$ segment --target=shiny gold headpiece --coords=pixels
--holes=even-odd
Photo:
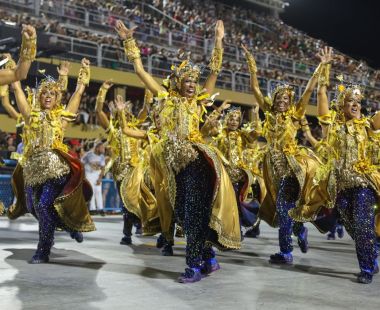
[[[189,77],[193,78],[196,82],[198,82],[201,74],[201,69],[199,66],[195,65],[188,60],[184,60],[179,66],[172,65],[171,70],[173,71],[172,72],[169,77],[165,80],[164,81],[164,86],[165,86],[170,89],[175,90],[179,90],[181,86],[182,81],[185,77]]]
[[[240,107],[231,107],[227,112],[224,118],[224,125],[227,126],[227,123],[229,119],[233,116],[238,116],[240,119],[240,124],[242,123],[243,119],[243,117],[242,112]]]
[[[337,109],[342,109],[344,106],[345,99],[347,96],[351,96],[351,95],[357,98],[359,102],[363,99],[364,99],[364,88],[362,85],[351,83],[345,84],[343,80],[343,77],[344,76],[340,75],[336,77],[339,82],[341,82],[336,85],[336,95],[335,99],[331,102],[331,107]]]
[[[289,95],[290,103],[292,105],[294,104],[294,100],[295,94],[294,90],[292,86],[287,84],[278,84],[274,90],[271,95],[272,102],[272,106],[276,96],[277,96],[281,94],[286,93]]]
[[[45,89],[54,90],[56,93],[56,108],[61,107],[62,93],[61,84],[53,78],[51,76],[47,76],[38,84],[36,92],[35,92],[28,87],[26,90],[27,90],[28,94],[28,100],[31,107],[36,109],[40,109],[41,107],[40,101],[40,97],[42,93]]]

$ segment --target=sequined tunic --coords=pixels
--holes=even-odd
[[[162,93],[157,97],[162,99],[159,110],[160,134],[163,143],[164,155],[166,163],[170,167],[176,172],[178,172],[198,157],[198,153],[193,147],[192,143],[203,143],[204,141],[199,130],[200,122],[200,111],[196,99],[188,100],[187,98],[176,96],[171,96],[167,93]]]
[[[112,166],[112,173],[116,181],[122,181],[132,167],[136,167],[139,162],[139,148],[140,143],[138,139],[133,138],[129,137],[123,133],[121,128],[114,127],[111,120],[108,130],[108,142],[111,148],[112,152],[111,159],[113,163]]]
[[[267,141],[266,149],[268,152],[267,160],[269,161],[273,177],[274,175],[277,181],[281,178],[289,176],[292,176],[292,171],[289,166],[286,156],[289,155],[293,155],[297,153],[298,149],[296,138],[298,128],[295,124],[296,117],[295,116],[295,108],[291,107],[288,112],[274,114],[269,111],[265,113],[265,120],[263,128],[263,135]]]
[[[244,161],[243,152],[247,144],[247,139],[245,135],[241,130],[229,131],[227,129],[223,129],[221,133],[217,137],[215,141],[217,147],[228,161],[229,165],[226,168],[232,182],[236,183],[240,181],[244,178],[244,172],[243,170],[248,168]]]
[[[344,122],[336,120],[335,112],[319,118],[322,125],[327,125],[328,129],[325,143],[330,155],[327,161],[327,166],[335,172],[334,177],[340,182],[336,182],[337,188],[337,192],[347,189],[357,187],[365,187],[370,186],[375,189],[368,175],[378,170],[376,165],[378,161],[378,149],[376,139],[371,139],[374,135],[369,118],[354,119]]]
[[[44,183],[49,179],[57,179],[70,173],[69,165],[53,150],[57,149],[67,153],[67,146],[63,144],[64,133],[62,128],[62,119],[71,115],[60,109],[52,111],[46,111],[32,110],[30,115],[29,124],[25,126],[23,136],[24,148],[24,152],[22,161],[24,178],[26,185],[31,186],[39,185]]]

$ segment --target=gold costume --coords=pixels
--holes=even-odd
[[[364,117],[347,121],[338,113],[332,110],[329,114],[319,117],[320,124],[327,127],[326,136],[319,144],[319,151],[323,154],[324,162],[317,171],[314,188],[318,188],[319,192],[323,193],[323,198],[328,201],[330,208],[334,207],[338,191],[356,187],[370,187],[378,194],[380,187],[380,172],[378,164],[379,160],[378,133],[372,130],[371,119]],[[315,206],[305,205],[290,211],[291,216],[295,219],[308,220],[315,218],[319,210]]]
[[[175,173],[179,171],[197,158],[200,151],[212,166],[216,176],[209,227],[217,233],[217,247],[235,249],[240,248],[241,240],[239,218],[235,195],[232,184],[222,163],[220,152],[214,148],[205,144],[199,128],[203,113],[202,104],[203,96],[192,99],[183,98],[176,92],[170,89],[170,92],[160,92],[157,97],[158,102],[156,108],[160,126],[159,139],[152,147],[152,151],[150,164],[160,216],[162,231],[168,241],[172,239],[170,232],[176,196],[176,188]]]
[[[86,202],[91,196],[92,191],[90,186],[84,179],[84,172],[80,162],[67,154],[67,147],[63,142],[64,132],[62,122],[75,120],[76,115],[66,111],[60,106],[50,111],[42,111],[38,105],[32,105],[28,124],[24,126],[24,131],[22,136],[24,145],[24,151],[13,174],[12,184],[14,192],[17,198],[17,202],[8,211],[8,218],[15,219],[29,211],[26,206],[25,193],[25,186],[32,186],[41,185],[49,179],[53,179],[68,175],[69,177],[62,192],[54,201],[54,207],[62,222],[65,228],[74,231],[94,231],[95,227],[87,209]]]
[[[263,176],[267,190],[267,194],[260,208],[259,217],[267,222],[270,226],[277,227],[276,201],[279,183],[280,179],[287,176],[296,178],[300,187],[300,193],[296,203],[297,207],[306,204],[315,206],[319,208],[324,205],[325,201],[321,197],[320,193],[312,188],[314,175],[320,163],[319,159],[315,155],[310,149],[299,146],[296,140],[296,135],[299,128],[299,120],[303,117],[293,104],[288,111],[281,113],[273,113],[268,109],[265,114],[265,119],[262,134],[267,141],[264,153],[263,170]],[[268,97],[265,103],[269,103]]]
[[[155,234],[160,231],[156,201],[155,197],[147,183],[148,178],[146,176],[149,172],[149,158],[147,154],[149,154],[149,149],[144,149],[141,145],[142,141],[128,136],[123,132],[117,120],[115,124],[111,116],[110,125],[108,129],[108,142],[111,148],[112,152],[110,165],[112,165],[111,169],[114,179],[117,183],[119,188],[119,192],[125,208],[136,216],[141,220],[144,234]]]

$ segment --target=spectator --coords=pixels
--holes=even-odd
[[[104,174],[105,162],[105,156],[104,158],[105,148],[103,142],[98,142],[96,145],[94,150],[86,153],[82,159],[85,169],[85,174],[87,179],[91,185],[93,190],[93,194],[92,198],[90,202],[90,212],[93,213],[98,212],[103,216],[105,215],[104,210],[103,204],[102,187],[102,179]]]

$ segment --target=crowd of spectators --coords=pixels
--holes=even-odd
[[[212,39],[214,35],[214,24],[219,17],[224,20],[226,33],[225,40],[227,51],[229,46],[237,47],[242,43],[246,44],[255,52],[265,52],[300,61],[298,70],[305,73],[305,77],[311,73],[307,66],[302,67],[302,62],[316,62],[315,52],[326,43],[310,37],[300,31],[285,24],[279,18],[269,14],[236,6],[230,7],[218,1],[182,0],[155,0],[137,1],[103,0],[99,1],[89,0],[77,0],[61,1],[44,1],[41,15],[37,17],[23,13],[0,9],[0,20],[19,25],[23,23],[28,23],[34,25],[38,31],[68,36],[93,42],[99,44],[107,44],[117,52],[111,56],[118,59],[109,66],[117,68],[117,61],[124,58],[119,41],[113,32],[100,30],[95,28],[77,27],[71,27],[75,19],[84,19],[83,12],[77,8],[97,13],[90,16],[90,20],[109,29],[114,26],[117,19],[122,17],[129,27],[139,26],[137,31],[166,39],[167,33],[172,31],[183,36],[183,41],[194,35],[203,39]],[[347,56],[337,53],[338,57],[333,67],[338,71],[343,70],[346,74],[374,88],[376,82],[380,82],[380,71],[369,71],[367,64],[363,61],[356,61]],[[140,49],[143,57],[154,55],[153,62],[153,67],[166,69],[170,68],[170,59],[176,59],[178,54],[177,50],[162,46],[140,37]],[[283,69],[270,69],[261,67],[257,73],[264,89],[266,80],[280,80],[303,87],[308,82]],[[81,122],[86,130],[88,125],[93,125],[97,124],[94,112],[95,102],[95,95],[84,95],[79,112]],[[225,59],[223,68],[232,72],[249,73],[243,58],[237,61]],[[368,94],[368,99],[373,103],[373,109],[379,108],[380,91],[372,90]],[[245,91],[249,90],[249,81],[246,77],[242,78],[236,77],[236,89]],[[192,57],[195,63],[206,66],[209,55],[197,53],[192,53]],[[56,19],[47,12],[59,10],[64,7],[64,15],[73,19]],[[232,84],[227,75],[221,75],[217,85],[227,88]],[[152,6],[166,15],[160,14],[153,10],[146,10],[146,4]],[[162,71],[153,72],[162,75]]]
[[[148,35],[150,40],[145,40],[143,34],[141,48],[144,56],[160,53],[171,59],[174,55],[172,50],[158,48],[154,41],[162,36],[166,39],[159,43],[167,41],[167,33],[175,31],[178,40],[183,41],[183,46],[193,45],[191,40],[194,36],[201,39],[193,44],[203,44],[203,39],[213,39],[215,22],[219,17],[225,21],[225,33],[226,53],[230,47],[234,49],[242,43],[246,44],[255,52],[268,53],[307,63],[314,63],[318,61],[315,55],[320,47],[327,45],[320,40],[313,38],[298,30],[283,23],[278,17],[241,6],[228,6],[219,1],[183,0],[163,0],[129,1],[107,0],[103,1],[81,0],[69,0],[71,1],[44,1],[43,7],[48,11],[57,11],[64,2],[64,15],[73,17],[65,24],[66,18],[60,21],[47,17],[43,12],[38,18],[29,16],[23,13],[8,14],[0,12],[0,19],[8,19],[16,23],[31,23],[39,30],[73,37],[94,42],[98,44],[108,44],[116,49],[120,44],[115,35],[109,31],[114,25],[118,18],[122,18],[130,28],[138,26],[137,32]],[[334,67],[338,71],[343,71],[361,81],[371,85],[380,80],[380,72],[368,73],[368,65],[363,61],[357,61],[338,52],[338,57]],[[95,13],[90,15],[90,21],[94,22],[93,27],[87,29],[83,27],[75,28],[67,27],[68,24],[85,19],[84,14],[79,8]],[[207,56],[199,53],[193,53],[194,61],[207,63]],[[166,15],[159,14],[155,11],[147,10],[146,4],[150,5],[163,12]],[[96,31],[96,25],[105,27],[106,31]],[[231,65],[232,70],[239,70],[239,65]]]

